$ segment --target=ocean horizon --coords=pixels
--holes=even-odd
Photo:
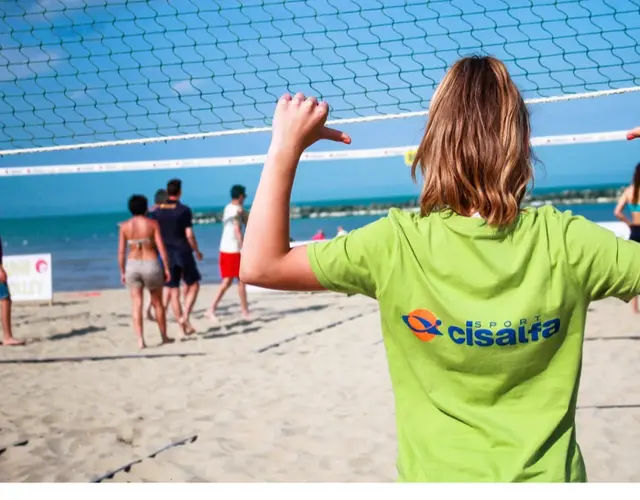
[[[8,256],[45,253],[52,254],[53,292],[85,291],[121,288],[117,263],[118,223],[130,217],[126,211],[116,213],[104,213],[26,218],[0,219],[0,232],[4,245],[4,254]],[[373,214],[314,218],[291,219],[291,237],[297,241],[309,240],[317,230],[322,230],[329,239],[336,234],[339,225],[350,231],[379,219],[380,215]],[[221,224],[202,224],[195,226],[196,235],[205,258],[199,263],[204,283],[219,283],[218,258],[218,249],[222,228]],[[294,203],[293,206],[335,207],[348,205],[399,204],[417,199],[416,195],[407,196],[343,199]],[[569,210],[595,222],[606,222],[614,220],[613,211],[616,204],[610,203],[558,205],[560,210]],[[536,194],[581,189],[575,186],[536,190]],[[219,210],[223,207],[193,207],[194,213]],[[619,184],[584,187],[587,189],[603,189],[621,186]]]
[[[403,204],[417,200],[419,194],[417,193],[389,196],[360,197],[316,200],[304,200],[292,201],[291,207],[329,208],[343,206],[358,206]],[[123,198],[122,202],[123,210],[119,211],[107,210],[103,211],[97,210],[82,214],[47,215],[7,217],[0,214],[0,230],[5,224],[10,225],[14,222],[57,221],[79,221],[91,217],[101,217],[118,219],[130,217],[126,208],[127,199]],[[532,194],[537,195],[559,194],[569,191],[577,191],[618,189],[627,184],[618,182],[614,183],[583,184],[536,188],[533,189]],[[190,204],[188,196],[184,196],[182,201],[191,207],[194,214],[218,212],[224,209],[224,204],[200,205]],[[251,198],[249,198],[247,208],[251,208]],[[154,200],[150,199],[148,203],[152,204]]]

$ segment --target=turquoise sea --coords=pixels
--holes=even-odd
[[[53,286],[55,292],[95,290],[120,287],[117,259],[117,223],[128,218],[126,213],[13,219],[0,220],[0,234],[3,240],[5,255],[51,253],[53,260]],[[318,229],[322,229],[328,237],[334,236],[339,225],[350,231],[378,219],[379,215],[368,215],[291,220],[291,235],[294,240],[309,240]],[[204,283],[210,283],[219,281],[217,256],[221,229],[221,224],[195,225],[196,235],[205,257],[200,265]],[[564,205],[562,207],[596,222],[613,220],[614,204]],[[377,202],[407,201],[407,196],[394,199],[339,200],[312,204],[318,206],[338,206],[348,204],[368,205]],[[219,207],[194,208],[194,212],[214,210]]]

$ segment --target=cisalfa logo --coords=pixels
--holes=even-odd
[[[486,347],[495,346],[504,347],[524,344],[537,343],[548,339],[562,331],[562,325],[559,316],[546,319],[540,315],[516,320],[499,320],[483,321],[470,319],[457,324],[451,324],[445,327],[440,319],[431,311],[424,309],[417,309],[406,315],[402,316],[403,321],[418,339],[424,342],[429,342],[440,336],[448,336],[451,342],[456,344],[477,347]]]
[[[402,316],[402,319],[417,338],[424,342],[429,342],[438,336],[442,336],[442,332],[438,329],[443,324],[432,312],[424,309],[417,309],[406,315]]]

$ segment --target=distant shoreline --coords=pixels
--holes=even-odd
[[[351,204],[347,202],[331,206],[299,206],[293,205],[290,210],[290,219],[306,219],[374,215],[385,215],[390,208],[399,208],[410,211],[419,211],[418,199],[408,199],[404,201],[388,201],[372,202],[365,204]],[[525,198],[523,206],[559,205],[602,204],[615,203],[618,199],[625,186],[617,187],[566,190],[529,195]],[[222,219],[222,211],[212,211],[194,213],[194,224],[213,224],[220,223]]]
[[[364,198],[312,200],[291,203],[291,219],[317,218],[385,214],[389,208],[396,207],[408,210],[417,208],[417,194],[407,194]],[[575,204],[600,204],[616,202],[619,194],[627,184],[619,182],[592,186],[565,186],[550,188],[536,188],[533,195],[526,197],[523,205],[535,205],[541,203],[550,203],[558,205]],[[130,214],[124,211],[100,211],[88,213],[54,213],[43,215],[4,217],[0,213],[0,223],[5,224],[47,224],[51,223],[60,224],[62,218],[65,224],[73,224],[78,220],[85,220],[89,217],[107,220],[112,225],[128,218]],[[190,199],[184,200],[192,208],[195,224],[215,224],[220,222],[224,205],[212,205],[196,204]]]

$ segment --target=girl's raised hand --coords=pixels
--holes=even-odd
[[[291,148],[300,153],[319,140],[324,139],[350,144],[352,139],[343,132],[325,126],[329,111],[329,107],[326,102],[318,102],[315,97],[306,97],[301,92],[292,97],[290,94],[283,95],[278,102],[275,112],[272,129],[272,146]]]
[[[628,132],[627,135],[627,140],[631,140],[633,139],[640,138],[640,127],[636,127]]]

